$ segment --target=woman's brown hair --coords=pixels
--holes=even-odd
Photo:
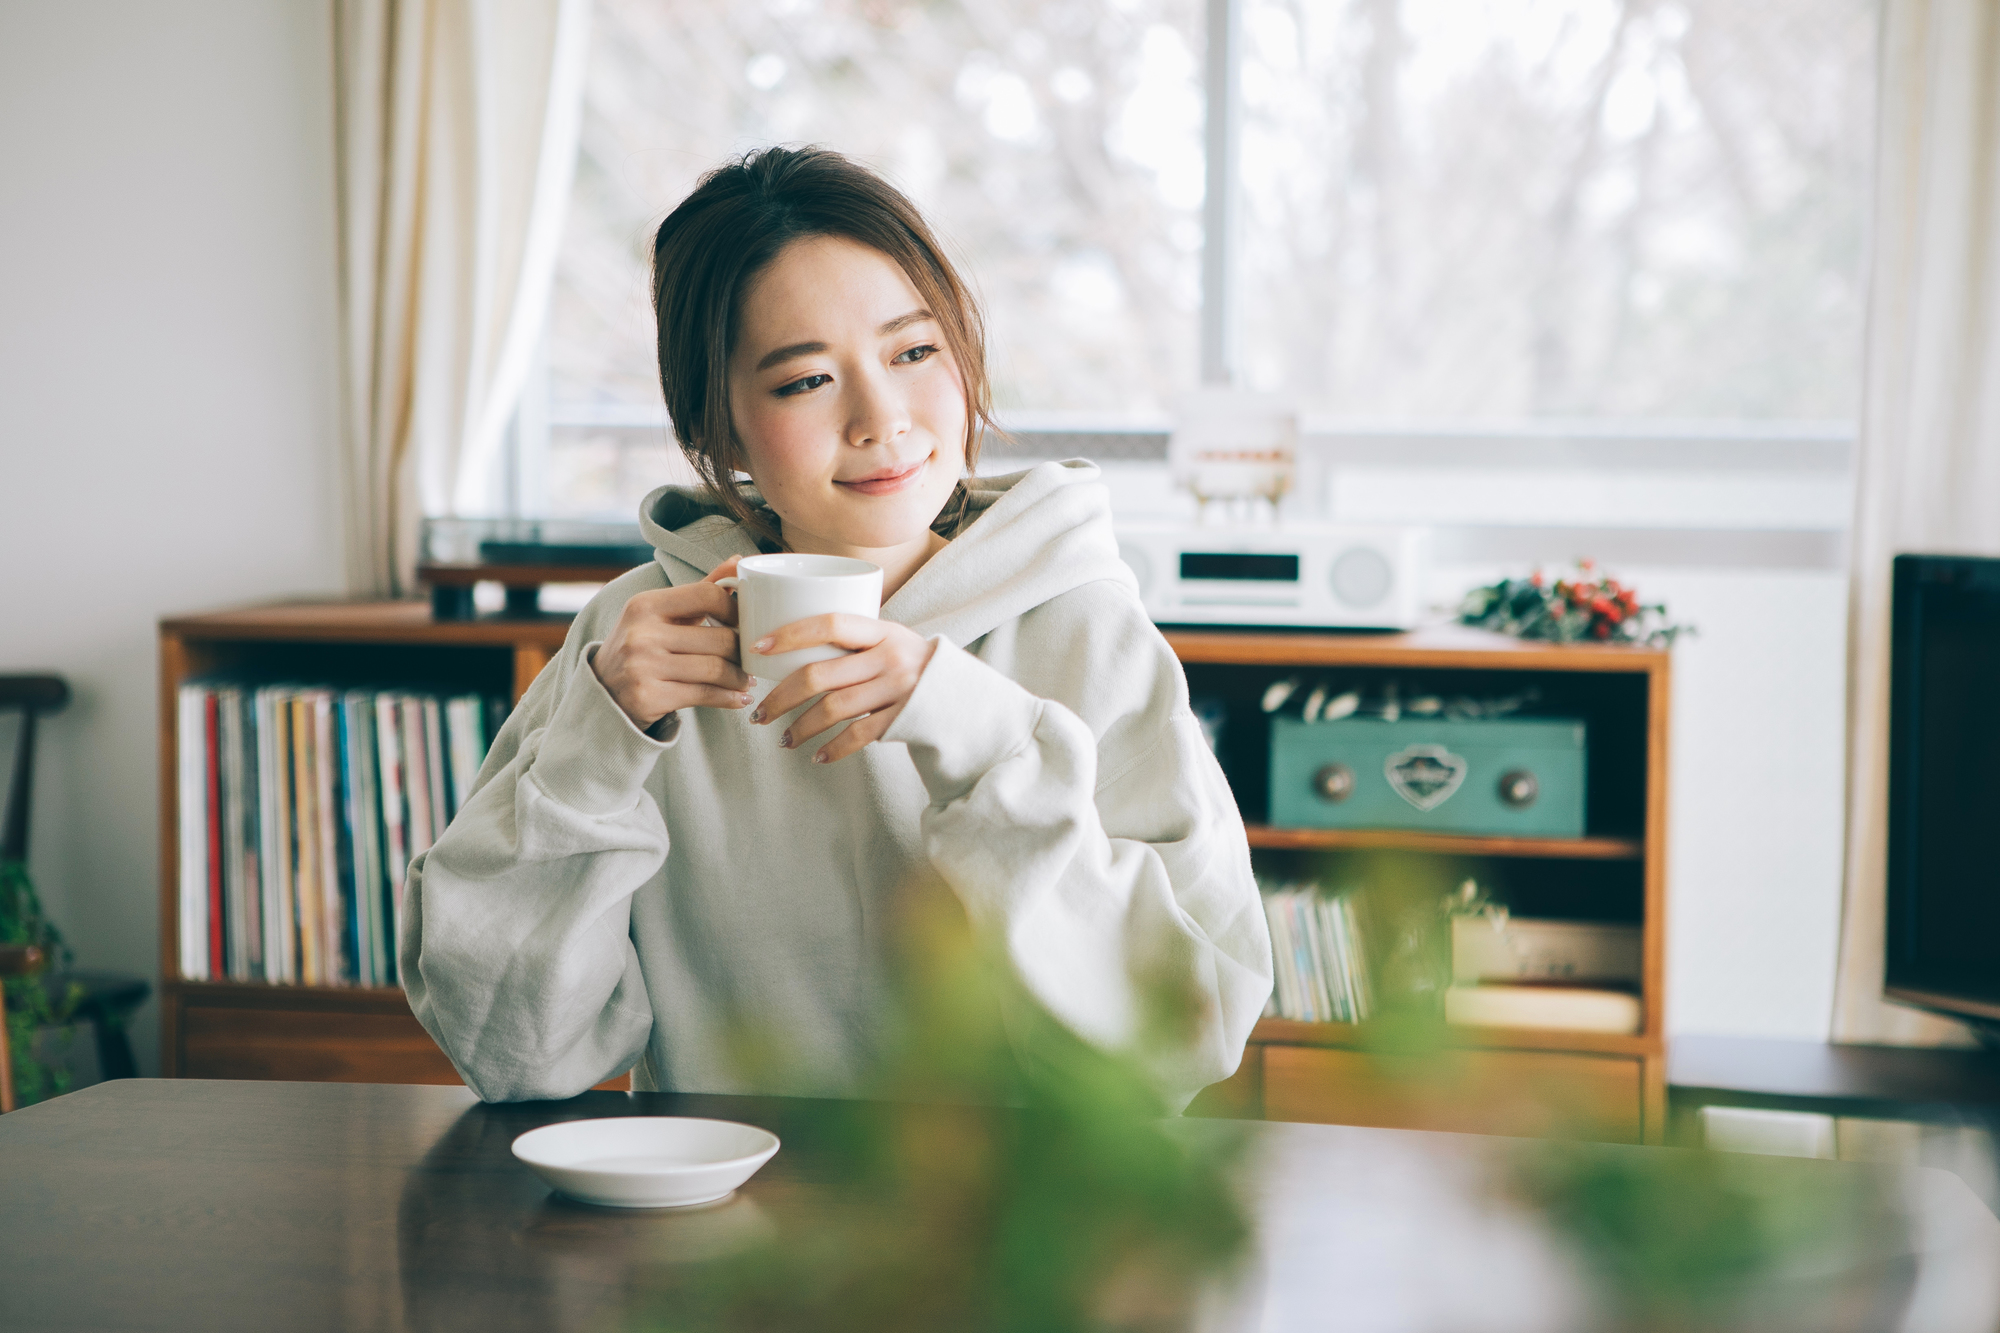
[[[815,237],[838,237],[871,247],[897,263],[937,322],[964,384],[967,407],[965,458],[968,473],[975,466],[981,431],[992,427],[982,318],[975,299],[913,203],[882,178],[830,149],[774,147],[752,152],[709,172],[660,226],[654,241],[653,292],[661,386],[677,440],[714,501],[761,538],[777,538],[768,517],[751,506],[733,475],[747,469],[728,406],[728,365],[739,335],[741,302],[752,281],[793,241]],[[960,486],[945,512],[964,509],[966,492]]]

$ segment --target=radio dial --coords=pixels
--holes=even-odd
[[[1539,795],[1539,782],[1530,770],[1509,770],[1499,781],[1499,794],[1503,803],[1511,809],[1524,809],[1533,804]]]
[[[1330,763],[1319,769],[1314,775],[1313,784],[1315,791],[1322,800],[1331,803],[1339,803],[1349,798],[1355,790],[1355,774],[1349,766],[1339,763]]]
[[[1379,549],[1368,546],[1354,546],[1341,553],[1332,565],[1330,583],[1336,598],[1348,607],[1363,610],[1376,606],[1388,596],[1393,586],[1395,569]]]

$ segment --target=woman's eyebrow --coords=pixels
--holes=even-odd
[[[800,356],[824,352],[828,350],[828,344],[821,341],[807,341],[779,348],[767,354],[757,363],[756,370],[760,372],[784,361]]]
[[[755,369],[760,372],[794,357],[822,353],[828,350],[828,344],[822,341],[807,341],[781,347],[765,355],[757,364]],[[919,308],[887,321],[878,328],[878,336],[887,336],[914,323],[935,318],[928,310]]]
[[[926,309],[918,308],[888,321],[878,328],[878,336],[887,336],[913,323],[934,318],[931,312]]]

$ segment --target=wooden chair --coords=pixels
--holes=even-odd
[[[0,860],[27,861],[36,727],[39,715],[60,710],[71,696],[64,679],[53,675],[0,675],[0,712],[19,711],[21,718],[4,822],[0,822]],[[116,973],[75,971],[45,977],[49,990],[62,996],[82,988],[73,1016],[93,1021],[101,1074],[106,1078],[132,1077],[137,1071],[123,1022],[151,990],[141,978]],[[47,961],[34,946],[0,946],[0,976],[34,973]],[[14,1092],[4,1024],[0,1022],[0,1113],[14,1108]]]

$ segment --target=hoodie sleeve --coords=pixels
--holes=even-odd
[[[400,922],[399,967],[412,1010],[484,1101],[568,1098],[633,1066],[645,1047],[654,1021],[629,928],[630,897],[663,866],[669,841],[661,811],[644,784],[668,744],[637,730],[602,687],[574,633],[570,644],[539,676],[496,739],[472,795],[435,845],[410,863]]]
[[[1021,621],[993,659],[1027,665],[1013,677],[940,638],[932,661],[884,739],[905,743],[932,801],[921,820],[926,853],[983,935],[1000,940],[1026,993],[1080,1038],[1146,1059],[1166,1100],[1178,1111],[1203,1087],[1233,1074],[1272,986],[1271,950],[1240,816],[1225,778],[1188,706],[1184,677],[1170,649],[1123,590],[1101,585],[1066,595]],[[1150,999],[1164,995],[1192,1005],[1197,1019],[1181,1041],[1163,1050],[1146,1041]]]

